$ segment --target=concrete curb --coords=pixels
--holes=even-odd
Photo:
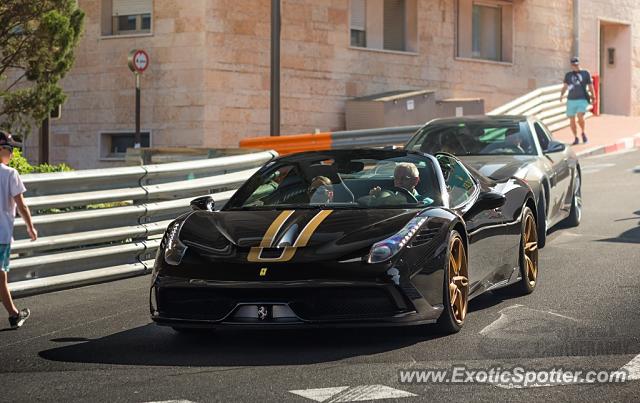
[[[581,158],[617,152],[622,150],[629,149],[640,148],[640,133],[639,133],[631,137],[626,137],[618,140],[614,143],[608,145],[604,145],[598,146],[577,152],[576,155]]]

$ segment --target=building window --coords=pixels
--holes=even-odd
[[[402,51],[406,50],[406,42],[405,38],[406,30],[406,15],[405,0],[385,0],[384,3],[383,16],[384,20],[383,25],[384,33],[383,31],[384,49]]]
[[[134,141],[135,133],[131,132],[108,132],[101,134],[100,151],[100,157],[104,159],[124,159],[125,157],[127,148],[134,148]],[[141,132],[141,147],[150,147],[151,142],[150,139],[151,137],[149,132]]]
[[[144,32],[145,31],[149,32],[151,28],[151,14],[149,13],[145,14],[143,14],[140,16],[141,20],[141,28]]]
[[[106,36],[113,35],[121,35],[142,34],[151,33],[153,4],[152,0],[102,0],[102,34]]]
[[[350,40],[351,46],[373,49],[415,52],[417,48],[417,8],[418,0],[351,0],[350,7]]]
[[[457,26],[458,46],[457,53],[458,57],[504,62],[512,62],[513,49],[513,6],[510,0],[458,0],[458,22]]]
[[[362,47],[366,47],[366,0],[351,0],[350,35],[351,33],[351,46]]]
[[[474,4],[472,14],[472,57],[477,58],[490,60],[501,61],[502,45],[501,33],[502,27],[502,11],[501,7]]]

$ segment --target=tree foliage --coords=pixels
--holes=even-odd
[[[16,148],[13,151],[13,156],[8,165],[9,166],[17,170],[21,174],[41,173],[62,172],[72,171],[73,169],[65,163],[55,164],[57,165],[51,165],[47,163],[43,163],[35,166],[30,164],[27,160],[22,154],[20,150]]]
[[[74,50],[79,40],[83,28],[84,14],[78,7],[75,0],[0,0],[0,126],[17,134],[27,135],[33,123],[43,120],[55,106],[64,102],[65,96],[59,82],[73,65],[74,59]]]

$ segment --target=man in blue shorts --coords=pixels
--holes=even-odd
[[[562,101],[568,89],[567,109],[566,113],[570,120],[571,129],[574,136],[574,145],[579,143],[579,139],[577,134],[576,117],[577,116],[581,132],[583,142],[587,143],[588,139],[585,133],[585,123],[584,116],[587,111],[588,106],[592,103],[595,92],[592,82],[590,73],[586,70],[581,70],[579,64],[579,59],[575,56],[571,60],[572,71],[565,74],[563,87],[561,93],[560,101]]]
[[[15,142],[9,133],[0,130],[0,297],[3,305],[9,314],[9,321],[11,328],[18,329],[30,315],[30,311],[26,309],[18,310],[14,304],[8,285],[8,277],[10,260],[11,246],[16,208],[26,224],[27,231],[32,241],[37,240],[37,232],[33,225],[29,209],[25,203],[23,194],[26,190],[18,173],[15,169],[8,166],[13,154],[13,148],[20,147],[20,143]]]

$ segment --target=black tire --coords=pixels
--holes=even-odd
[[[548,230],[546,222],[546,205],[547,207],[546,198],[546,193],[543,186],[538,200],[537,209],[537,228],[538,244],[538,248],[542,249],[546,244],[547,230]]]
[[[569,227],[576,227],[580,225],[582,214],[581,182],[581,176],[578,171],[575,178],[576,182],[574,186],[574,193],[572,199],[572,203],[570,213],[568,217],[564,220],[563,224]]]
[[[532,293],[535,289],[539,278],[538,251],[537,239],[531,239],[537,236],[537,231],[530,231],[527,235],[527,222],[535,228],[535,217],[529,207],[524,207],[523,213],[523,217],[521,225],[521,235],[519,253],[519,268],[521,279],[517,282],[507,287],[496,290],[498,293],[508,295],[526,295]],[[534,273],[532,278],[528,264],[534,264]]]
[[[459,332],[464,324],[464,319],[466,315],[468,304],[468,292],[469,288],[468,281],[468,265],[467,256],[463,240],[459,233],[455,229],[450,233],[447,253],[447,257],[444,270],[443,293],[443,302],[444,308],[442,313],[436,324],[438,332],[444,334],[451,334]],[[461,316],[451,302],[451,293],[450,284],[452,283],[450,274],[452,254],[459,251],[461,247],[462,257],[460,262],[464,265],[459,268],[458,277],[466,277],[465,281],[459,280],[458,284],[466,283],[466,286],[461,286],[458,294],[456,289],[456,295],[463,296],[460,300],[463,304]]]

